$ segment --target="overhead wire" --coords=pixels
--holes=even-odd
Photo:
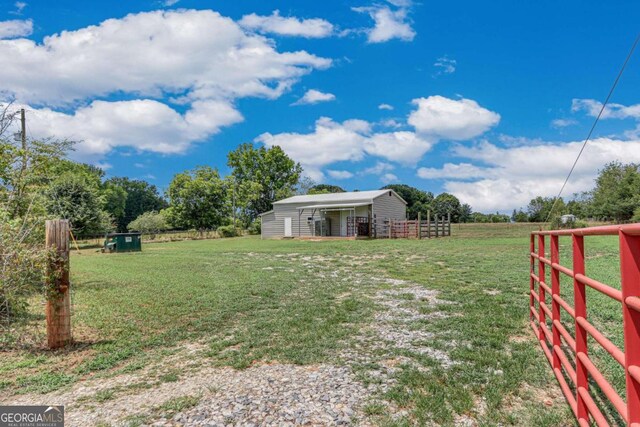
[[[639,32],[636,38],[609,91],[593,123],[587,136],[584,141],[578,154],[561,188],[553,203],[548,215],[544,222],[548,222],[552,215],[555,207],[563,192],[570,178],[594,131],[596,126],[602,115],[616,87],[640,40],[640,34]]]

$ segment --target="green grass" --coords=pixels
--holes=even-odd
[[[336,241],[265,241],[251,237],[243,238],[146,244],[142,253],[101,255],[90,251],[71,255],[75,335],[82,342],[69,352],[19,352],[0,359],[0,373],[11,372],[0,386],[4,393],[45,392],[66,386],[89,375],[112,375],[139,370],[152,360],[162,360],[177,344],[196,342],[204,344],[207,363],[245,368],[258,361],[274,361],[298,364],[339,363],[336,356],[373,317],[377,304],[365,295],[378,285],[355,282],[358,275],[403,279],[441,292],[438,298],[452,302],[432,309],[449,314],[414,323],[412,327],[436,334],[430,346],[447,352],[456,364],[446,370],[428,356],[409,355],[416,363],[399,371],[397,384],[383,397],[411,413],[406,419],[379,421],[386,425],[424,424],[430,422],[453,425],[460,416],[475,418],[482,425],[566,425],[574,422],[563,400],[555,399],[550,407],[542,403],[548,394],[557,397],[558,391],[553,375],[528,326],[528,232],[536,227],[529,225],[453,225],[453,237],[420,241],[410,240]],[[619,287],[616,238],[587,238],[588,273],[598,280]],[[621,347],[621,307],[598,294],[589,293],[590,320]],[[625,382],[611,357],[595,351],[597,364],[619,389]],[[572,303],[571,283],[563,279],[562,294]],[[570,257],[570,242],[561,240],[564,264]],[[179,380],[174,371],[161,375],[160,382]],[[372,403],[365,412],[377,416],[382,410]],[[409,293],[400,297],[408,304],[418,304]],[[107,393],[97,399],[113,398]]]

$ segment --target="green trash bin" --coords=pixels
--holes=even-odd
[[[103,252],[124,252],[141,251],[141,233],[109,233],[105,235],[105,240]]]

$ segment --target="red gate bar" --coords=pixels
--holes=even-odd
[[[590,377],[599,386],[605,396],[628,425],[640,426],[640,224],[634,224],[594,227],[579,229],[532,232],[530,242],[530,275],[529,309],[531,325],[560,385],[561,389],[580,425],[589,426],[592,419],[598,426],[609,426],[608,422],[595,402],[589,390]],[[585,265],[584,236],[618,235],[620,248],[621,291],[587,276]],[[587,286],[622,303],[624,351],[619,348],[588,321],[586,291]],[[589,335],[625,369],[626,387],[626,403],[590,359],[588,349]],[[573,264],[571,269],[560,264],[559,236],[572,236]],[[573,278],[574,298],[572,307],[561,295],[560,273]],[[575,336],[570,334],[562,321],[561,314],[562,310],[569,314],[575,325]],[[550,237],[550,258],[545,258],[546,236]],[[570,359],[565,352],[569,348],[576,357]],[[567,382],[566,377],[574,384],[575,393]],[[547,267],[552,285],[547,283]],[[546,297],[550,295],[550,306]],[[550,329],[547,323],[550,319]]]

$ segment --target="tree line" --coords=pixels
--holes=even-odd
[[[612,162],[605,165],[598,173],[594,188],[588,191],[573,195],[571,199],[566,201],[562,198],[538,196],[531,200],[525,210],[521,208],[513,211],[511,219],[516,222],[558,222],[558,218],[563,215],[570,214],[581,220],[603,221],[620,223],[631,222],[640,222],[640,165],[634,163],[624,164],[620,162]]]

